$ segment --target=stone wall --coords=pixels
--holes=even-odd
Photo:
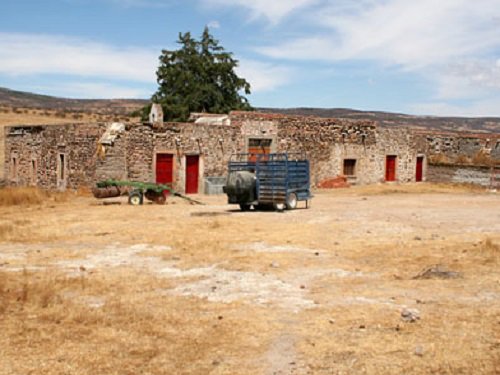
[[[375,122],[366,120],[360,121],[344,119],[327,119],[323,118],[242,112],[232,112],[231,117],[232,123],[241,127],[242,133],[245,137],[270,137],[276,140],[276,152],[295,152],[304,153],[311,163],[311,181],[315,186],[326,180],[333,179],[343,174],[344,159],[356,159],[355,176],[349,177],[350,183],[365,184],[381,182],[385,181],[385,155],[398,155],[397,176],[397,181],[406,182],[415,181],[416,157],[425,151],[416,147],[416,140],[410,130],[396,127],[386,128],[379,127]]]
[[[428,154],[430,162],[434,164],[438,164],[461,165],[465,164],[476,165],[488,165],[500,162],[500,135],[496,134],[473,134],[455,133],[437,132],[425,133],[419,132],[418,135],[426,146],[425,152]]]
[[[5,127],[6,139],[5,145],[7,158],[5,165],[5,177],[10,185],[36,185],[46,189],[63,189],[68,188],[75,189],[81,186],[91,186],[95,180],[97,142],[104,129],[103,124],[80,124],[58,125]]]
[[[426,174],[432,176],[429,181],[438,181],[437,171],[430,159],[443,154],[450,159],[463,153],[470,155],[487,152],[489,158],[498,158],[500,151],[498,136],[466,137],[453,134],[421,134],[407,128],[378,126],[375,122],[343,119],[332,119],[247,112],[232,112],[229,121],[220,122],[182,123],[127,124],[125,130],[117,136],[112,145],[99,146],[99,140],[106,129],[106,124],[91,124],[7,127],[5,137],[5,161],[4,175],[10,184],[17,185],[35,184],[48,189],[74,188],[93,185],[96,181],[109,178],[156,182],[156,159],[158,154],[167,153],[173,155],[174,189],[185,192],[186,156],[199,155],[199,192],[203,191],[203,178],[225,176],[227,172],[227,164],[232,154],[247,152],[250,138],[271,139],[271,152],[300,153],[309,159],[311,164],[311,183],[315,185],[337,178],[344,173],[344,159],[355,160],[355,174],[347,177],[350,184],[367,184],[385,182],[386,156],[391,155],[397,156],[396,179],[399,183],[415,181],[417,157],[424,157],[424,181]]]
[[[438,183],[459,183],[479,185],[489,187],[491,182],[492,171],[490,167],[467,166],[465,165],[460,166],[456,165],[429,165],[427,173],[427,181]]]
[[[157,154],[164,153],[172,154],[174,158],[174,189],[181,192],[185,190],[185,166],[187,155],[199,155],[200,159],[199,191],[203,190],[203,177],[225,176],[227,171],[227,164],[231,154],[243,151],[241,147],[242,141],[238,128],[230,125],[200,125],[193,123],[165,123],[152,125],[148,124],[139,124],[128,126],[126,136],[127,162],[128,178],[132,180],[149,181],[154,182],[156,178],[155,163]]]

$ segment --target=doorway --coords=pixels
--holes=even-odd
[[[156,154],[156,183],[161,184],[168,185],[166,186],[172,187],[173,179],[173,166],[174,154]],[[168,189],[163,193],[168,195]]]
[[[185,186],[185,190],[186,194],[198,194],[199,174],[199,155],[186,155],[186,169]]]
[[[423,180],[423,164],[424,158],[423,156],[419,156],[418,158],[417,156],[416,169],[416,182],[422,182]]]
[[[386,172],[385,181],[389,182],[394,181],[396,181],[396,166],[397,156],[393,155],[387,155],[386,158]]]

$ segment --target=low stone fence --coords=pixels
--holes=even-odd
[[[487,166],[450,165],[436,164],[428,164],[426,179],[428,182],[443,183],[462,183],[478,185],[486,187],[496,187],[498,177],[500,174],[499,168],[495,169],[491,167]]]

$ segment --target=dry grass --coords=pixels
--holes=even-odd
[[[63,275],[53,274],[25,274],[0,274],[3,289],[0,293],[3,311],[0,310],[1,345],[4,358],[20,357],[25,359],[15,363],[8,361],[0,365],[0,374],[24,373],[35,367],[38,373],[51,374],[87,374],[94,373],[121,374],[154,373],[158,374],[205,373],[227,373],[228,368],[237,368],[235,364],[225,360],[223,356],[242,340],[248,342],[251,337],[261,337],[265,343],[267,323],[264,315],[257,311],[263,320],[247,324],[234,316],[235,306],[217,308],[198,300],[177,300],[171,297],[158,295],[154,290],[168,287],[167,283],[133,273],[134,281],[130,283],[123,273],[121,278],[87,275],[75,278],[68,278]],[[258,345],[246,344],[245,349],[250,356],[259,352]],[[249,363],[241,373],[254,374],[257,366]],[[110,287],[110,282],[119,282],[116,286]],[[4,339],[8,337],[12,339],[9,344]]]
[[[467,184],[424,183],[420,182],[421,183],[401,184],[381,184],[375,185],[355,186],[344,189],[326,189],[321,192],[336,195],[379,195],[408,194],[467,194],[472,193],[476,194],[481,193],[487,193],[488,189],[477,185]]]
[[[490,166],[495,164],[495,160],[491,159],[490,155],[486,154],[484,150],[481,150],[476,153],[472,159],[472,163],[475,165],[481,165]]]
[[[48,193],[36,188],[28,187],[24,187],[20,188],[6,188],[0,189],[0,206],[16,206],[37,205],[43,202],[48,199],[49,195]]]
[[[440,153],[438,154],[430,155],[428,159],[429,159],[429,163],[434,164],[444,164],[446,165],[451,163],[451,160],[445,155]]]
[[[500,266],[500,242],[495,242],[492,238],[488,237],[480,242],[478,252],[480,257],[482,261],[489,263],[494,263]]]
[[[418,186],[375,187],[316,193],[311,209],[282,213],[232,211],[222,197],[202,197],[208,206],[192,206],[172,197],[165,206],[97,205],[95,200],[81,197],[40,209],[30,206],[22,213],[12,207],[0,207],[2,218],[8,216],[14,231],[31,233],[22,243],[0,243],[0,373],[88,374],[93,373],[120,374],[402,374],[499,374],[500,354],[499,327],[500,303],[498,195],[477,193],[466,188]],[[414,276],[432,264],[441,264],[463,277],[447,280],[413,280]],[[403,306],[419,310],[422,319],[415,323],[403,323],[400,313]],[[130,257],[130,247],[139,244],[162,245],[147,247]],[[309,308],[293,309],[305,300],[312,302]],[[179,276],[171,276],[163,270],[179,271]],[[60,266],[69,260],[75,269]],[[201,268],[203,274],[188,274]]]
[[[88,192],[84,190],[76,192],[69,191],[59,192],[50,192],[34,187],[12,187],[8,188],[0,188],[0,206],[27,206],[40,205],[45,202],[65,202],[73,196],[75,195],[82,196],[88,196]]]

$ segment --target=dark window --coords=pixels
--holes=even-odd
[[[18,170],[17,172],[18,166],[18,164],[17,157],[12,157],[11,160],[11,179],[13,180],[17,180]]]
[[[343,174],[346,176],[355,176],[356,174],[356,159],[344,159],[343,170]]]
[[[250,138],[249,141],[249,148],[261,148],[266,149],[271,147],[272,139],[264,139]]]
[[[59,154],[59,180],[63,181],[65,178],[65,155],[63,154]]]
[[[37,180],[37,161],[34,159],[32,159],[31,162],[31,182],[32,184],[36,184]]]

